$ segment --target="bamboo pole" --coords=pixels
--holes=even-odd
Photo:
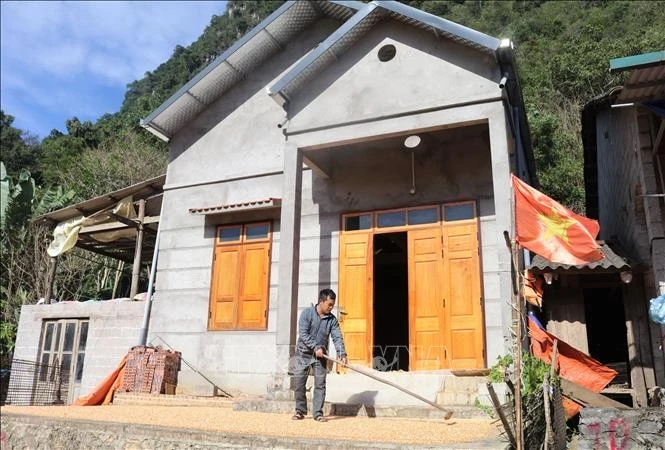
[[[142,248],[143,235],[144,231],[145,204],[145,200],[141,199],[139,202],[139,207],[138,220],[139,220],[136,239],[135,253],[132,272],[132,279],[130,293],[130,299],[134,298],[138,291],[138,284],[140,271]]]
[[[516,315],[515,328],[516,340],[514,362],[515,360],[515,406],[516,436],[517,450],[523,450],[524,447],[522,405],[522,393],[521,384],[522,362],[522,296],[523,288],[522,284],[519,280],[518,251],[517,243],[511,242],[512,252],[513,272],[518,290],[516,296],[514,294]]]
[[[487,382],[486,385],[493,405],[501,421],[507,436],[513,448],[516,448],[517,446],[513,431],[509,421],[504,412],[491,382]]]
[[[115,299],[116,297],[117,290],[119,283],[120,276],[124,267],[124,262],[123,260],[119,260],[118,265],[116,269],[113,288],[112,292],[111,299]]]
[[[545,373],[543,384],[543,398],[544,404],[545,424],[546,422],[545,431],[545,435],[543,445],[543,450],[548,450],[550,437],[552,433],[551,428],[550,402],[549,393],[549,374]]]
[[[44,300],[46,304],[51,304],[51,299],[53,292],[56,270],[58,262],[58,257],[51,257],[50,260],[49,271],[47,275],[47,283],[45,295]]]

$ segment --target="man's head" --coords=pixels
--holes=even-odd
[[[336,296],[335,292],[331,289],[322,289],[319,294],[318,303],[319,311],[323,313],[330,313],[335,305]]]

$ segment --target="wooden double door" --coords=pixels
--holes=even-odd
[[[408,294],[404,301],[408,303],[408,370],[467,369],[485,367],[484,324],[480,278],[478,223],[474,201],[436,207],[436,222],[410,225],[409,210],[405,209],[405,223],[396,227],[380,227],[380,212],[368,213],[370,217],[364,221],[370,225],[363,229],[343,230],[340,237],[339,293],[340,319],[350,363],[370,365],[374,354],[374,308],[384,307],[374,297],[374,235],[397,231],[406,234],[406,267],[408,283]],[[348,215],[343,222],[348,224]],[[355,219],[354,224],[363,222]]]

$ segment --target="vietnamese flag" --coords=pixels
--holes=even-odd
[[[570,265],[578,265],[601,260],[604,256],[600,251],[596,239],[599,232],[599,222],[576,214],[542,193],[528,185],[515,176],[511,175],[515,198],[516,238],[519,245],[553,262]]]

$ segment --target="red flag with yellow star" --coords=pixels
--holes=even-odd
[[[596,240],[599,230],[599,222],[576,214],[511,174],[515,198],[516,234],[517,242],[523,247],[553,262],[571,265],[577,265],[597,261],[603,258]]]

